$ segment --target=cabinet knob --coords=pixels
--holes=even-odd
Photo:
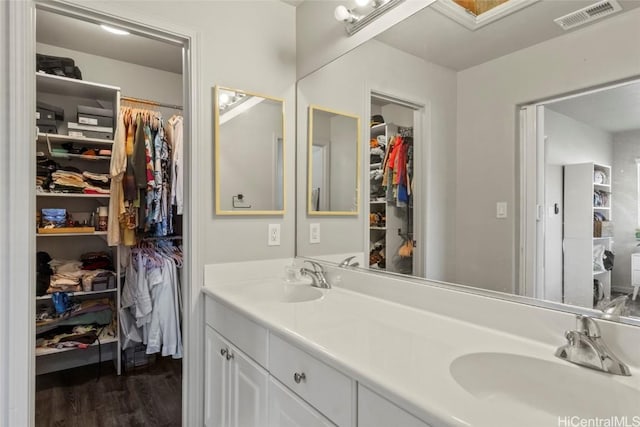
[[[299,384],[301,382],[306,380],[306,376],[305,373],[294,373],[294,381]]]
[[[221,348],[220,353],[222,356],[226,356],[228,352],[228,350],[226,349],[222,349]]]
[[[226,354],[226,360],[228,361],[232,359],[234,359],[234,355],[231,351],[227,351]]]

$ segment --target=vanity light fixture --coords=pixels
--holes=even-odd
[[[341,4],[335,8],[334,13],[336,20],[344,22],[348,34],[352,35],[386,12],[405,0],[355,0],[355,6],[352,10]]]
[[[128,31],[117,28],[104,24],[100,24],[100,27],[104,30],[117,35],[127,35],[131,34]]]

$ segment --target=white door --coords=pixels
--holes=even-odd
[[[229,361],[230,399],[229,403],[230,415],[230,426],[235,427],[264,427],[267,422],[267,404],[268,372],[253,362],[245,355],[234,347],[229,346]]]
[[[270,377],[269,384],[269,427],[332,427],[335,425],[329,421],[318,412],[274,379]]]
[[[544,274],[543,293],[541,297],[546,300],[558,302],[563,302],[563,189],[563,171],[561,165],[546,165],[545,170],[545,210],[544,243],[545,247],[544,256]]]
[[[210,327],[206,325],[205,336],[205,425],[208,427],[226,427],[228,424],[228,400],[230,393],[229,385],[228,364],[223,352],[227,351],[228,347],[224,340]]]
[[[430,426],[392,403],[366,388],[359,385],[358,390],[358,427],[388,427],[392,426],[413,427],[430,427]]]

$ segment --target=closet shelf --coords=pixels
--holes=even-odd
[[[594,206],[593,209],[598,210],[610,210],[610,207],[600,207]]]
[[[55,354],[72,351],[79,350],[85,350],[87,349],[82,349],[75,347],[64,348],[60,349],[56,348],[40,347],[36,347],[36,356],[42,356]],[[105,345],[119,342],[118,341],[118,338],[110,338],[100,341],[100,345]],[[97,341],[89,345],[89,347],[94,347],[99,345]]]
[[[370,201],[370,204],[386,204],[386,200],[372,200],[374,201]]]
[[[368,228],[370,228],[370,230],[385,230],[388,228],[384,227],[372,226]]]
[[[44,192],[35,193],[37,197],[50,197],[73,198],[83,198],[87,199],[102,198],[110,198],[110,194],[88,194],[66,193]]]
[[[104,236],[108,235],[106,231],[102,232],[103,231],[99,232],[77,233],[54,233],[48,234],[40,233],[36,233],[36,237],[61,237],[82,236]]]
[[[48,153],[51,158],[78,159],[86,160],[90,161],[111,160],[111,156],[91,156],[75,154],[67,153],[63,154],[53,153]]]
[[[96,295],[108,293],[112,293],[117,292],[117,291],[116,287],[112,289],[108,289],[101,291],[91,291],[69,292],[65,292],[71,297],[90,295]],[[46,295],[36,297],[36,300],[47,300],[52,298],[51,293]]]
[[[608,270],[603,270],[599,271],[594,271],[593,273],[594,277],[596,275],[604,274],[608,272]]]
[[[102,84],[81,80],[53,75],[40,72],[36,72],[36,77],[37,91],[40,93],[47,93],[84,98],[99,99],[108,99],[114,97],[115,92],[121,91],[119,87]]]
[[[98,138],[80,137],[58,134],[42,133],[38,133],[37,141],[40,143],[46,143],[47,139],[53,143],[72,142],[76,143],[89,145],[94,146],[100,146],[111,147],[113,144],[113,140],[101,139]]]

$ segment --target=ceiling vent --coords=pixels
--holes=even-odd
[[[619,11],[623,8],[614,0],[604,0],[561,17],[553,20],[565,30],[580,26],[604,17]]]

